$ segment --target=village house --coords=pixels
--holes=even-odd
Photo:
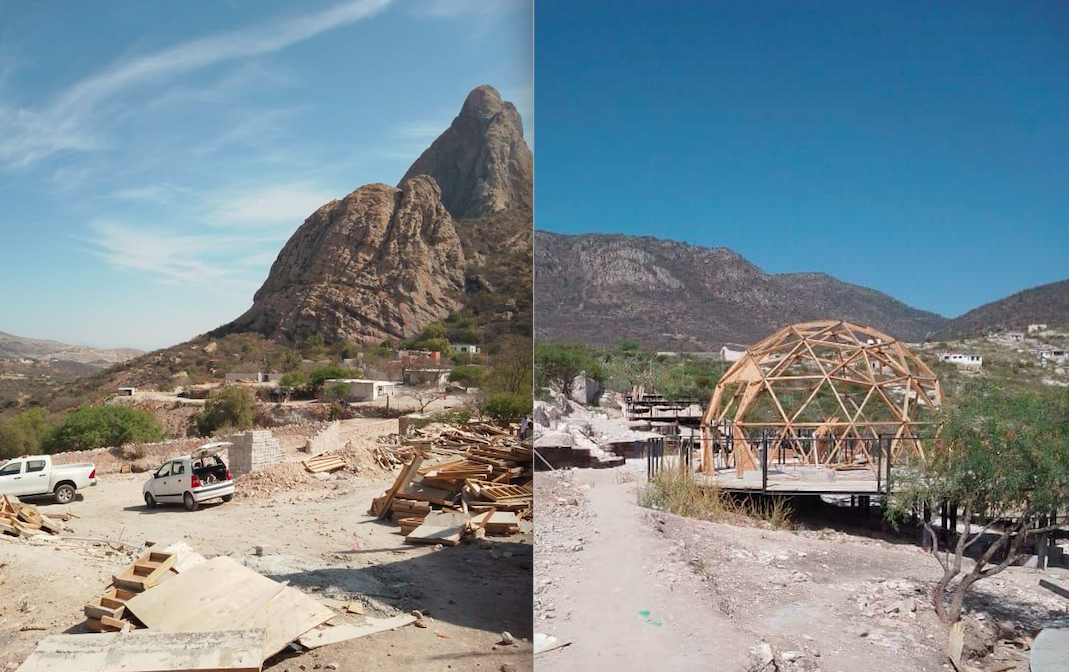
[[[390,381],[361,379],[330,379],[325,382],[325,389],[342,385],[347,386],[348,392],[342,399],[353,402],[361,402],[374,401],[379,397],[390,392],[398,384]]]
[[[983,364],[983,358],[979,355],[960,353],[945,353],[939,356],[941,361],[953,364],[960,367],[969,368],[981,368]]]

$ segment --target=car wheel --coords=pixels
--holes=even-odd
[[[68,484],[61,484],[55,489],[54,493],[56,502],[60,504],[69,504],[74,500],[76,491],[74,487]]]
[[[154,508],[157,503],[152,493],[145,492],[144,496],[145,504],[147,508]]]
[[[183,502],[185,507],[188,511],[195,511],[198,509],[199,505],[198,501],[193,497],[192,493],[186,492],[183,498]]]
[[[229,502],[233,499],[234,495],[232,494],[228,494],[230,495],[226,495],[222,496],[222,500],[225,504],[225,502]]]

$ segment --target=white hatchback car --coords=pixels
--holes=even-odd
[[[235,490],[230,471],[217,453],[231,444],[227,442],[206,444],[189,456],[178,457],[164,463],[143,486],[143,495],[146,506],[150,508],[163,503],[181,503],[190,511],[195,511],[203,501],[220,498],[226,503],[232,500]]]

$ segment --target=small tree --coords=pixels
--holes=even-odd
[[[517,395],[505,393],[495,393],[486,398],[482,407],[482,412],[501,426],[506,426],[514,422],[518,422],[523,416],[532,413],[532,400],[530,395]]]
[[[343,383],[335,383],[324,387],[324,398],[328,400],[336,402],[344,399],[350,395],[350,385]]]
[[[539,388],[554,386],[560,390],[566,390],[576,376],[582,373],[594,379],[603,380],[604,376],[601,362],[594,352],[582,345],[566,345],[538,342],[534,349],[534,364],[536,380]]]
[[[295,393],[307,390],[310,384],[310,378],[308,374],[300,370],[296,370],[284,374],[279,381],[278,386],[282,391],[289,393]]]
[[[913,465],[896,478],[888,515],[897,520],[910,511],[944,502],[962,508],[964,531],[947,548],[939,548],[937,534],[929,520],[924,522],[925,533],[932,545],[932,553],[944,571],[932,590],[932,601],[939,618],[950,624],[960,619],[964,597],[976,582],[994,576],[1023,558],[1022,551],[1035,536],[1056,528],[1045,524],[1046,516],[1069,505],[1069,391],[1012,395],[979,382],[966,388],[956,406],[944,412],[940,441],[928,451],[922,464]],[[965,573],[963,558],[967,550],[990,536],[994,540],[979,552],[971,569]]]
[[[309,376],[309,381],[308,388],[314,394],[322,390],[326,381],[331,379],[362,378],[363,374],[359,371],[342,369],[334,366],[324,366],[312,370]]]
[[[481,367],[466,365],[456,367],[449,373],[449,380],[466,387],[478,387],[482,385],[483,377],[483,371]]]
[[[397,396],[410,399],[415,401],[418,407],[418,413],[422,414],[425,410],[432,402],[440,397],[441,393],[435,388],[416,388],[403,391]]]
[[[220,428],[227,427],[237,430],[248,429],[253,426],[256,402],[255,397],[248,388],[237,386],[227,386],[213,393],[205,403],[205,410],[197,417],[197,428],[201,435],[208,436]]]
[[[67,414],[62,424],[47,434],[42,446],[46,452],[53,453],[69,450],[86,450],[103,447],[116,446],[136,442],[156,442],[167,438],[168,434],[153,414],[143,410],[127,406],[82,406]]]

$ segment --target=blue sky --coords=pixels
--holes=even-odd
[[[396,183],[413,160],[449,124],[472,87],[490,83],[521,110],[529,144],[533,143],[532,16],[530,0],[376,0],[291,2],[251,0],[170,3],[130,1],[47,3],[0,0],[0,319],[0,332],[102,347],[164,348],[227,322],[245,311],[286,239],[319,206],[370,182]]]
[[[581,13],[562,0],[539,0],[535,19],[538,134],[536,170],[536,227],[565,233],[610,232],[651,235],[710,246],[728,246],[769,272],[819,271],[887,292],[909,304],[951,316],[1025,288],[1069,277],[1069,4],[1063,2],[941,3],[919,2],[589,2]]]

